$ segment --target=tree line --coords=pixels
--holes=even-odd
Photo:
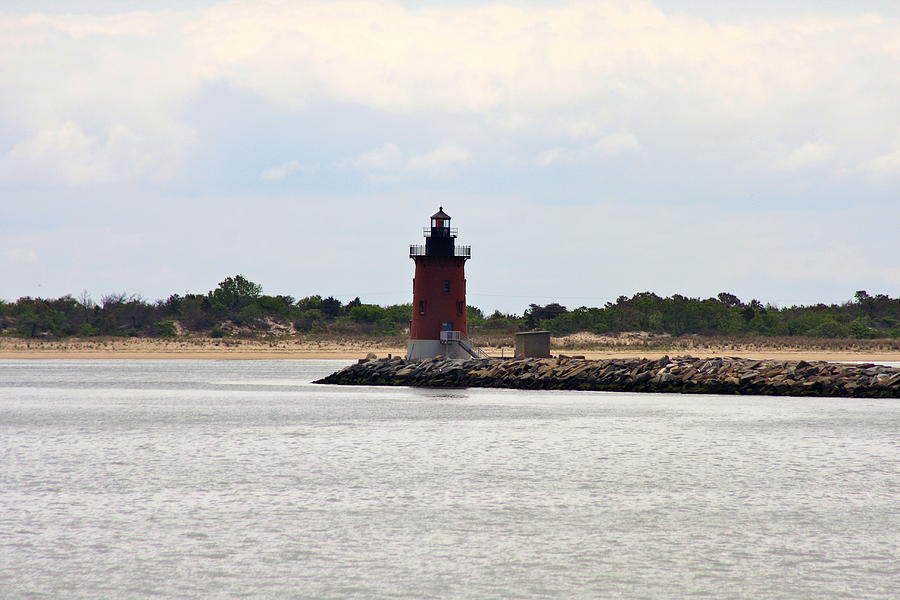
[[[346,303],[333,297],[309,296],[299,299],[286,295],[263,295],[261,286],[240,275],[229,277],[205,294],[174,294],[163,300],[150,302],[137,295],[121,293],[103,296],[98,303],[85,294],[78,298],[68,295],[54,299],[24,297],[12,302],[0,300],[0,334],[25,337],[114,336],[169,337],[188,334],[218,337],[306,333],[328,335],[404,335],[411,315],[411,304],[382,306],[360,302],[358,297]],[[900,338],[900,299],[858,291],[853,299],[841,304],[779,307],[753,299],[746,303],[726,291],[713,298],[661,297],[649,291],[622,297],[601,307],[581,307],[570,310],[561,304],[530,304],[522,315],[495,312],[487,317],[478,307],[468,307],[470,333],[510,333],[542,328],[559,335],[580,332],[607,334],[637,331],[671,334],[797,336],[836,338]]]
[[[411,304],[382,307],[361,302],[359,298],[344,303],[334,297],[309,296],[298,300],[288,295],[267,295],[262,293],[262,287],[241,275],[225,278],[215,289],[203,294],[174,294],[163,300],[150,302],[138,295],[122,293],[109,294],[96,301],[85,294],[78,298],[68,295],[56,299],[24,297],[12,302],[0,300],[0,334],[25,337],[110,336],[170,337],[185,334],[208,335],[212,337],[245,336],[315,332],[339,334],[399,335],[411,316]]]
[[[882,294],[870,295],[865,291],[856,291],[853,300],[840,304],[780,307],[769,304],[764,305],[758,300],[742,301],[735,295],[724,292],[711,299],[690,298],[677,294],[664,298],[650,292],[641,292],[630,297],[622,296],[602,307],[582,307],[572,310],[555,303],[544,306],[532,304],[522,317],[527,327],[541,327],[558,334],[579,332],[610,333],[644,331],[669,334],[799,336],[830,338],[900,338],[900,300]]]

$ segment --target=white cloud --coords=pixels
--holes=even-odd
[[[407,167],[412,170],[419,169],[428,169],[446,167],[457,165],[461,165],[469,162],[469,154],[464,148],[454,145],[444,145],[422,155],[412,156],[407,160]]]
[[[406,159],[398,147],[394,144],[389,143],[379,147],[368,151],[349,162],[355,168],[364,169],[397,170],[403,168],[406,162]]]
[[[794,149],[777,161],[774,165],[775,170],[790,172],[797,171],[822,165],[831,159],[835,153],[836,149],[833,145],[820,142],[807,142]]]
[[[141,178],[156,179],[169,177],[179,168],[195,142],[193,128],[185,123],[181,111],[202,82],[185,28],[191,17],[174,13],[135,13],[109,17],[66,15],[0,15],[0,122],[13,123],[17,137],[3,157],[3,177],[79,185]]]
[[[89,135],[75,122],[67,122],[58,127],[39,131],[33,136],[17,143],[0,158],[0,179],[14,180],[29,179],[75,185],[111,182],[145,176],[155,179],[170,175],[178,159],[192,142],[189,134],[182,132],[167,132],[171,134],[183,133],[180,138],[175,136],[153,140],[152,144],[125,125],[113,124],[104,135]],[[173,144],[173,148],[165,150],[163,141]]]
[[[866,161],[862,166],[860,170],[868,175],[877,179],[881,179],[900,175],[900,149],[896,151],[881,155]]]
[[[359,169],[368,170],[401,171],[412,171],[432,169],[438,169],[460,165],[469,162],[469,153],[461,146],[450,144],[442,145],[428,152],[417,155],[408,155],[403,153],[396,144],[389,143],[368,151],[348,162],[352,166]]]
[[[593,144],[591,148],[603,155],[610,156],[614,156],[622,153],[626,151],[638,149],[640,146],[637,139],[634,135],[627,133],[619,133],[606,136],[600,139]]]
[[[897,23],[868,18],[831,17],[773,21],[715,27],[702,20],[667,15],[645,0],[619,0],[542,5],[491,4],[413,8],[397,2],[269,2],[264,8],[254,2],[233,2],[208,9],[193,31],[193,39],[210,71],[275,101],[296,107],[323,97],[398,112],[433,110],[482,113],[542,110],[605,103],[615,110],[646,109],[648,100],[668,115],[715,117],[749,116],[759,109],[783,108],[833,86],[833,75],[866,67],[855,59],[873,54],[888,58],[885,47],[897,32]],[[590,121],[580,123],[581,128],[592,128]]]
[[[260,174],[260,179],[266,181],[281,181],[296,173],[307,172],[311,172],[315,168],[303,164],[296,160],[292,160],[283,164],[271,167]]]
[[[4,248],[2,255],[9,265],[23,265],[21,266],[33,265],[39,262],[38,252],[33,248],[29,247],[17,247]]]
[[[553,147],[539,153],[535,159],[535,163],[540,166],[548,166],[571,163],[577,161],[582,154],[579,150],[568,149],[561,147]]]
[[[848,171],[891,169],[892,158],[866,163],[866,149],[887,146],[889,133],[900,129],[900,113],[895,109],[900,87],[900,21],[874,16],[817,16],[714,24],[702,19],[665,13],[650,0],[604,0],[557,3],[468,3],[418,7],[397,0],[267,1],[235,0],[195,10],[133,13],[104,17],[85,15],[0,15],[0,121],[15,123],[17,152],[42,174],[62,166],[65,182],[92,182],[129,177],[141,177],[176,168],[188,154],[193,129],[184,109],[211,83],[248,92],[290,111],[314,106],[359,106],[404,117],[410,130],[440,114],[463,118],[486,139],[501,140],[514,149],[518,136],[538,136],[549,148],[537,162],[579,161],[593,152],[612,156],[641,146],[654,149],[656,139],[679,139],[682,154],[713,160],[730,151],[739,164],[790,171],[838,161]],[[415,158],[388,148],[361,160],[383,170],[466,163],[469,151],[461,148]],[[134,134],[127,151],[133,170],[110,145],[109,133],[119,125]],[[624,127],[634,136],[599,140],[591,150],[585,147],[601,133]],[[554,146],[563,135],[586,146]],[[792,148],[773,164],[776,148]],[[279,178],[282,172],[275,166],[267,177]]]
[[[640,145],[635,135],[627,133],[618,133],[605,136],[586,146],[568,147],[554,147],[539,153],[535,159],[535,163],[540,166],[547,166],[583,162],[616,156],[628,151],[639,149]]]
[[[109,180],[112,175],[109,157],[102,152],[102,142],[95,137],[86,135],[77,124],[69,122],[56,129],[40,131],[34,136],[15,145],[0,161],[0,176],[10,179],[32,172],[40,173],[42,166],[46,166],[46,171],[52,178],[75,184],[102,182]]]

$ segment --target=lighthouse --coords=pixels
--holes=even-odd
[[[415,261],[415,272],[413,282],[412,316],[407,351],[407,359],[430,358],[440,356],[452,358],[463,358],[484,357],[483,353],[468,341],[465,264],[471,255],[470,246],[456,246],[457,229],[450,227],[451,217],[439,206],[439,211],[430,217],[430,227],[424,227],[425,245],[410,245],[410,257]]]

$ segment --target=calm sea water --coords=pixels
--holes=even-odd
[[[899,401],[617,394],[613,393],[329,387],[307,383],[347,363],[336,361],[41,361],[0,361],[0,598],[753,598],[898,598],[900,591],[900,405]]]

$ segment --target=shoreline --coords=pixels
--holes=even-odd
[[[293,360],[312,359],[357,360],[374,353],[378,358],[405,356],[405,347],[363,340],[330,341],[296,340],[271,341],[203,338],[166,340],[160,339],[100,339],[33,340],[14,338],[0,338],[0,359],[38,360],[43,359],[75,360],[98,359],[167,360],[271,360],[276,359]],[[698,348],[671,347],[645,348],[624,346],[613,349],[584,349],[574,345],[568,347],[552,347],[552,355],[582,356],[588,359],[658,359],[664,356],[688,355],[699,358],[738,357],[762,360],[797,360],[839,362],[900,362],[900,351],[836,350],[796,347],[771,348],[749,345],[738,347],[727,345]],[[489,355],[511,357],[512,348],[482,347]]]
[[[261,351],[223,352],[219,351],[205,352],[119,352],[112,351],[102,352],[0,352],[0,360],[319,360],[353,360],[364,358],[366,354],[343,352],[267,352]],[[388,352],[381,356],[386,357]],[[393,357],[398,355],[390,353]]]
[[[44,359],[76,360],[93,359],[173,360],[184,359],[231,360],[312,359],[335,359],[348,360],[366,357],[371,352],[383,357],[405,355],[406,349],[362,341],[329,342],[290,340],[268,341],[203,338],[166,340],[162,339],[44,340],[10,339],[0,339],[0,359],[21,359],[25,360]]]

